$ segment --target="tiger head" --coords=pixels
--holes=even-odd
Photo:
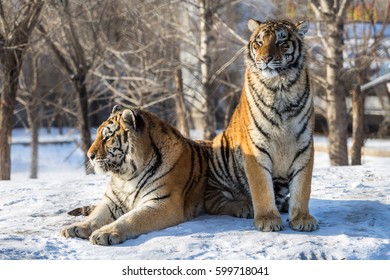
[[[252,34],[249,41],[247,51],[247,62],[252,67],[261,71],[262,75],[267,78],[271,78],[287,74],[290,70],[303,67],[304,61],[304,53],[303,40],[304,34],[306,34],[309,26],[307,22],[301,22],[294,24],[284,20],[273,20],[262,22],[251,19],[248,22],[248,27]]]
[[[90,163],[97,173],[133,174],[137,172],[145,157],[148,152],[148,148],[140,148],[148,139],[145,132],[145,122],[142,115],[142,111],[135,109],[127,109],[123,110],[120,106],[115,105],[109,118],[101,124],[97,130],[95,139],[87,153]]]

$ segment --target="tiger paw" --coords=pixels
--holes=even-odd
[[[309,215],[298,215],[293,219],[289,221],[289,224],[292,229],[298,231],[306,231],[304,232],[313,231],[319,228],[316,220],[313,216]]]
[[[259,216],[255,218],[255,225],[257,229],[266,232],[275,231],[279,231],[283,229],[282,221],[279,215],[271,214],[270,215],[264,216]]]
[[[99,245],[108,246],[118,244],[124,242],[126,239],[123,235],[116,231],[100,229],[93,232],[89,239],[91,243],[95,245]]]
[[[232,215],[241,218],[245,218],[250,219],[248,218],[253,218],[253,208],[252,204],[247,202],[248,201],[240,201],[236,203],[235,202],[234,206],[231,211],[233,212]]]
[[[85,225],[78,224],[74,224],[74,225],[69,226],[62,229],[60,234],[66,238],[72,237],[76,237],[84,239],[88,239],[92,232],[89,226]]]

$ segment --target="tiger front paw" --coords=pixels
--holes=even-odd
[[[257,229],[266,232],[275,231],[279,231],[283,229],[282,221],[280,215],[270,214],[269,215],[259,216],[256,217],[254,222]]]
[[[89,239],[91,243],[95,245],[99,245],[108,246],[118,244],[124,242],[126,239],[124,235],[117,231],[102,228],[93,232]]]
[[[87,225],[77,224],[73,224],[73,225],[66,227],[64,227],[61,231],[61,235],[65,237],[66,238],[72,237],[76,237],[84,239],[88,239],[92,232],[91,228]]]
[[[318,230],[318,225],[316,219],[312,216],[308,214],[309,215],[299,215],[297,216],[293,219],[289,221],[289,224],[292,229],[298,231],[303,231],[307,232],[316,230],[317,228]]]

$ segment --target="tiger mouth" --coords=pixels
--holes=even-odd
[[[109,171],[110,171],[109,165],[107,160],[105,159],[93,159],[95,160],[90,160],[91,165],[97,174],[98,173],[105,173]]]
[[[276,66],[272,64],[265,64],[261,62],[255,62],[257,68],[263,71],[276,71],[277,68],[278,70],[278,66]]]
[[[264,65],[256,64],[257,68],[262,71],[269,74],[280,75],[285,71],[288,71],[288,67],[280,65],[275,65],[271,66],[267,65],[264,67]]]

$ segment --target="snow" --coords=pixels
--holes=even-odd
[[[30,136],[21,130],[14,132],[12,151],[12,181],[0,181],[0,260],[28,260],[32,259],[75,260],[129,260],[153,259],[206,260],[257,260],[335,259],[390,260],[390,223],[390,157],[364,157],[363,166],[330,167],[327,153],[317,152],[315,158],[310,209],[319,222],[320,230],[308,233],[295,232],[288,227],[287,215],[283,213],[284,231],[267,233],[256,231],[252,219],[243,219],[226,216],[216,216],[204,215],[190,221],[162,230],[149,233],[119,245],[108,247],[94,246],[86,240],[76,239],[64,239],[59,233],[61,228],[83,218],[68,216],[67,211],[80,206],[96,203],[103,195],[109,178],[101,175],[83,175],[83,155],[74,140],[78,138],[75,131],[67,130],[64,136],[59,136],[56,131],[44,136],[46,144],[40,144],[39,179],[28,179],[30,147],[20,144],[28,142]],[[367,147],[390,150],[390,141],[369,141]],[[67,142],[64,144],[51,144],[54,140]],[[325,139],[317,138],[319,144],[324,143]]]

